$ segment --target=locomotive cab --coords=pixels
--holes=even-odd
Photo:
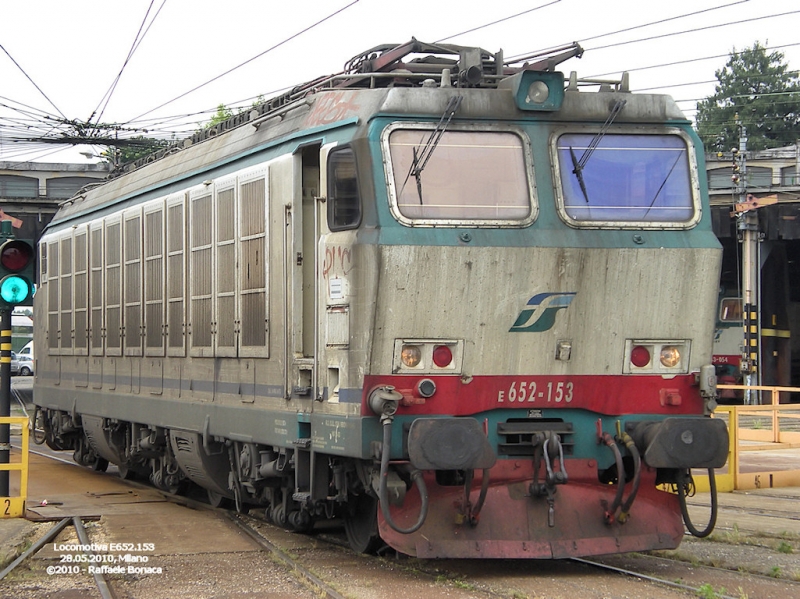
[[[727,455],[725,423],[710,418],[717,395],[709,374],[721,250],[712,232],[699,141],[675,103],[668,97],[630,93],[625,79],[598,85],[553,71],[556,65],[583,52],[577,44],[514,66],[484,49],[413,42],[377,47],[349,61],[344,74],[305,84],[159,158],[139,165],[64,204],[41,240],[37,330],[36,423],[50,446],[72,450],[78,462],[101,470],[111,462],[174,493],[198,484],[215,504],[262,507],[273,522],[302,531],[322,520],[343,517],[351,546],[362,552],[384,541],[401,552],[424,557],[561,557],[676,547],[683,534],[680,501],[691,486],[691,468],[719,468]]]

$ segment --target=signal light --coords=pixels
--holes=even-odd
[[[32,306],[32,300],[35,290],[33,285],[35,265],[35,253],[32,241],[12,239],[4,241],[0,247],[0,305],[5,307],[26,306]]]
[[[631,363],[638,368],[643,368],[649,364],[651,359],[650,351],[645,346],[637,345],[632,349],[630,359]]]
[[[401,359],[404,365],[409,368],[413,368],[419,365],[422,356],[420,348],[415,345],[404,345],[401,352]]]
[[[453,357],[452,352],[448,346],[444,345],[439,345],[434,348],[433,353],[433,361],[436,366],[440,368],[444,368],[450,365],[452,362]]]

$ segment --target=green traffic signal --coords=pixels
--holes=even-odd
[[[10,307],[19,306],[31,306],[35,289],[33,284],[35,267],[35,253],[33,241],[14,239],[8,239],[0,244],[0,297],[0,306]]]
[[[32,284],[24,277],[19,275],[13,274],[4,277],[0,282],[0,297],[6,304],[13,305],[18,305],[22,304],[32,296]]]

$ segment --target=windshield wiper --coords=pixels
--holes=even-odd
[[[421,174],[431,157],[435,149],[452,118],[458,109],[464,97],[459,95],[451,97],[446,108],[435,128],[430,135],[418,155],[416,147],[412,148],[413,159],[411,167],[403,184],[403,188],[412,175],[415,177],[420,205],[423,205]]]
[[[597,148],[601,140],[606,134],[608,129],[627,102],[626,100],[619,100],[614,105],[609,116],[599,131],[590,142],[579,160],[576,157],[571,145],[570,148],[570,153],[573,166],[573,172],[578,180],[582,192],[587,203],[589,202],[588,195],[583,174],[583,169],[591,156]]]
[[[660,194],[664,188],[667,182],[671,176],[675,168],[683,155],[683,151],[679,151],[678,155],[669,170],[666,176],[659,187],[654,196],[648,207],[647,211],[645,214],[645,219],[649,214],[653,208]]]

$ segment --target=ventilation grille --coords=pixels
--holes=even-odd
[[[506,422],[497,424],[497,432],[501,440],[498,446],[498,455],[520,457],[533,456],[535,449],[533,442],[533,438],[536,433],[550,431],[560,436],[565,455],[572,455],[574,446],[573,435],[573,424],[559,419],[511,419]]]

